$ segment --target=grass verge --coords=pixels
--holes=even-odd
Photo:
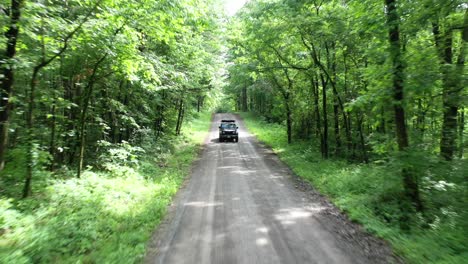
[[[208,130],[211,114],[203,113],[184,128],[183,136],[172,140],[172,150],[161,153],[156,158],[152,152],[143,152],[130,163],[109,162],[106,170],[98,171],[87,170],[80,179],[62,176],[47,180],[47,187],[27,200],[18,200],[0,196],[0,263],[135,263],[141,261],[144,256],[147,242],[165,214],[166,208],[188,173]],[[120,148],[118,154],[127,153],[129,148]]]
[[[298,175],[307,180],[323,194],[327,196],[354,221],[362,224],[366,230],[390,242],[396,254],[400,255],[409,263],[465,263],[468,258],[468,216],[466,208],[467,201],[466,190],[466,181],[463,185],[463,174],[468,170],[466,162],[455,166],[450,170],[443,168],[433,168],[428,165],[420,165],[421,170],[426,176],[421,179],[421,188],[428,211],[433,220],[429,227],[421,228],[417,225],[413,226],[411,232],[402,231],[398,223],[401,216],[398,197],[402,187],[398,164],[387,163],[383,164],[351,164],[342,160],[323,160],[316,150],[317,146],[310,142],[296,142],[292,144],[287,144],[285,127],[277,124],[266,123],[254,115],[247,113],[241,113],[247,128],[261,141],[270,146],[289,167]],[[457,184],[434,179],[442,175],[449,175]],[[417,213],[414,218],[422,218]]]

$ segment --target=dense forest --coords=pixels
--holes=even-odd
[[[61,262],[70,257],[81,260],[93,252],[92,260],[97,261],[99,248],[93,241],[113,236],[126,236],[130,248],[138,253],[124,251],[122,238],[112,242],[121,252],[115,258],[123,260],[126,255],[140,258],[149,235],[161,216],[158,210],[163,210],[180,180],[179,174],[186,172],[195,149],[185,147],[187,138],[181,135],[192,119],[215,104],[221,81],[222,23],[224,16],[220,4],[214,1],[180,0],[176,1],[52,0],[1,0],[0,5],[0,83],[1,87],[0,128],[0,263],[48,262]],[[103,259],[111,262],[113,252],[120,251],[103,245]],[[120,207],[119,215],[109,215],[102,203],[109,198],[109,208]],[[135,247],[135,238],[141,236],[142,247]],[[147,225],[142,235],[137,232]],[[124,235],[126,228],[133,233]],[[123,224],[111,226],[116,221]],[[166,182],[159,188],[159,182]]]
[[[0,168],[5,172],[2,181],[17,181],[18,171],[24,169],[24,180],[23,197],[30,195],[35,174],[45,171],[56,171],[64,168],[74,170],[78,179],[86,166],[100,166],[99,156],[112,145],[127,142],[138,145],[149,138],[155,141],[169,133],[179,134],[186,115],[190,115],[193,109],[200,111],[217,80],[220,46],[218,18],[210,3],[194,8],[195,1],[139,1],[135,2],[98,0],[100,1],[13,1],[9,4],[2,2],[3,48],[0,68],[2,89],[1,111]]]
[[[233,64],[229,67],[230,81],[228,89],[238,110],[259,112],[267,121],[285,123],[287,130],[287,139],[289,143],[295,140],[314,140],[323,158],[337,157],[359,162],[384,161],[396,156],[401,162],[401,172],[404,188],[404,196],[416,211],[423,212],[424,206],[419,189],[421,174],[415,162],[440,156],[442,161],[462,160],[464,155],[465,101],[467,97],[465,60],[467,56],[468,26],[467,6],[460,1],[398,1],[387,0],[384,4],[374,1],[251,1],[238,18],[232,29],[230,57]]]
[[[320,160],[377,167],[392,173],[395,184],[382,187],[372,209],[379,220],[406,234],[420,230],[437,230],[448,235],[442,239],[458,244],[449,251],[460,260],[467,257],[468,213],[466,209],[468,176],[466,128],[468,33],[468,4],[459,0],[385,0],[379,1],[307,0],[250,0],[233,18],[223,15],[221,0],[146,0],[132,1],[110,0],[0,0],[0,248],[0,262],[21,263],[119,260],[128,255],[128,263],[141,259],[148,239],[196,154],[196,145],[189,134],[203,137],[203,125],[197,126],[196,120],[209,121],[208,110],[250,112],[260,117],[265,124],[273,124],[286,128],[281,136],[290,145],[298,144],[318,155]],[[105,202],[113,203],[122,210],[115,215],[106,211]],[[380,205],[392,207],[391,211],[381,210]],[[96,244],[100,239],[114,244]]]
[[[406,234],[438,230],[439,234],[425,239],[444,241],[442,248],[451,248],[452,252],[440,255],[461,254],[457,259],[446,258],[444,263],[457,263],[466,258],[468,213],[466,207],[468,172],[466,157],[466,105],[468,93],[466,60],[468,56],[468,7],[465,1],[405,0],[363,1],[325,1],[260,0],[248,2],[233,20],[229,28],[229,80],[225,92],[236,110],[252,112],[264,121],[253,126],[264,126],[265,130],[285,131],[282,136],[288,145],[278,144],[282,139],[257,129],[265,141],[279,150],[280,155],[298,172],[302,171],[318,187],[329,185],[334,181],[332,170],[323,170],[328,176],[307,175],[310,169],[319,170],[318,156],[309,153],[320,153],[321,159],[336,161],[344,170],[343,160],[350,164],[368,164],[352,168],[359,176],[360,185],[375,189],[373,193],[351,185],[347,198],[364,191],[363,206],[378,221]],[[332,196],[340,197],[343,186],[350,176],[341,175],[341,183],[324,190]],[[370,171],[380,173],[385,180],[375,179]],[[369,222],[369,218],[357,218],[359,222]],[[267,123],[278,123],[280,127],[272,127]],[[305,167],[304,162],[311,162],[309,169]],[[426,261],[432,260],[426,254]],[[423,243],[423,247],[432,247]]]
[[[331,156],[343,157],[361,162],[368,162],[371,154],[380,154],[395,150],[404,151],[409,148],[423,149],[440,156],[447,161],[464,157],[464,137],[466,86],[466,76],[465,61],[467,56],[468,26],[467,6],[461,1],[428,1],[386,1],[382,3],[374,1],[270,1],[251,1],[231,28],[231,59],[229,92],[233,95],[238,110],[259,112],[269,121],[286,122],[288,140],[318,138],[320,142],[320,151],[325,159]]]

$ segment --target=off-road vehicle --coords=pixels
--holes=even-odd
[[[236,142],[238,142],[238,132],[237,130],[238,128],[235,122],[235,120],[221,120],[221,123],[219,127],[219,141],[222,142],[226,140],[232,140]]]

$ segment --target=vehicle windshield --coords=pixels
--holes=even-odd
[[[236,127],[237,126],[233,123],[222,123],[221,126],[222,128],[227,129],[235,129]]]

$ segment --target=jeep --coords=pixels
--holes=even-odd
[[[235,120],[221,120],[221,123],[219,127],[219,141],[222,142],[226,140],[232,140],[236,142],[238,142],[238,130],[237,132],[238,127],[236,125]]]

